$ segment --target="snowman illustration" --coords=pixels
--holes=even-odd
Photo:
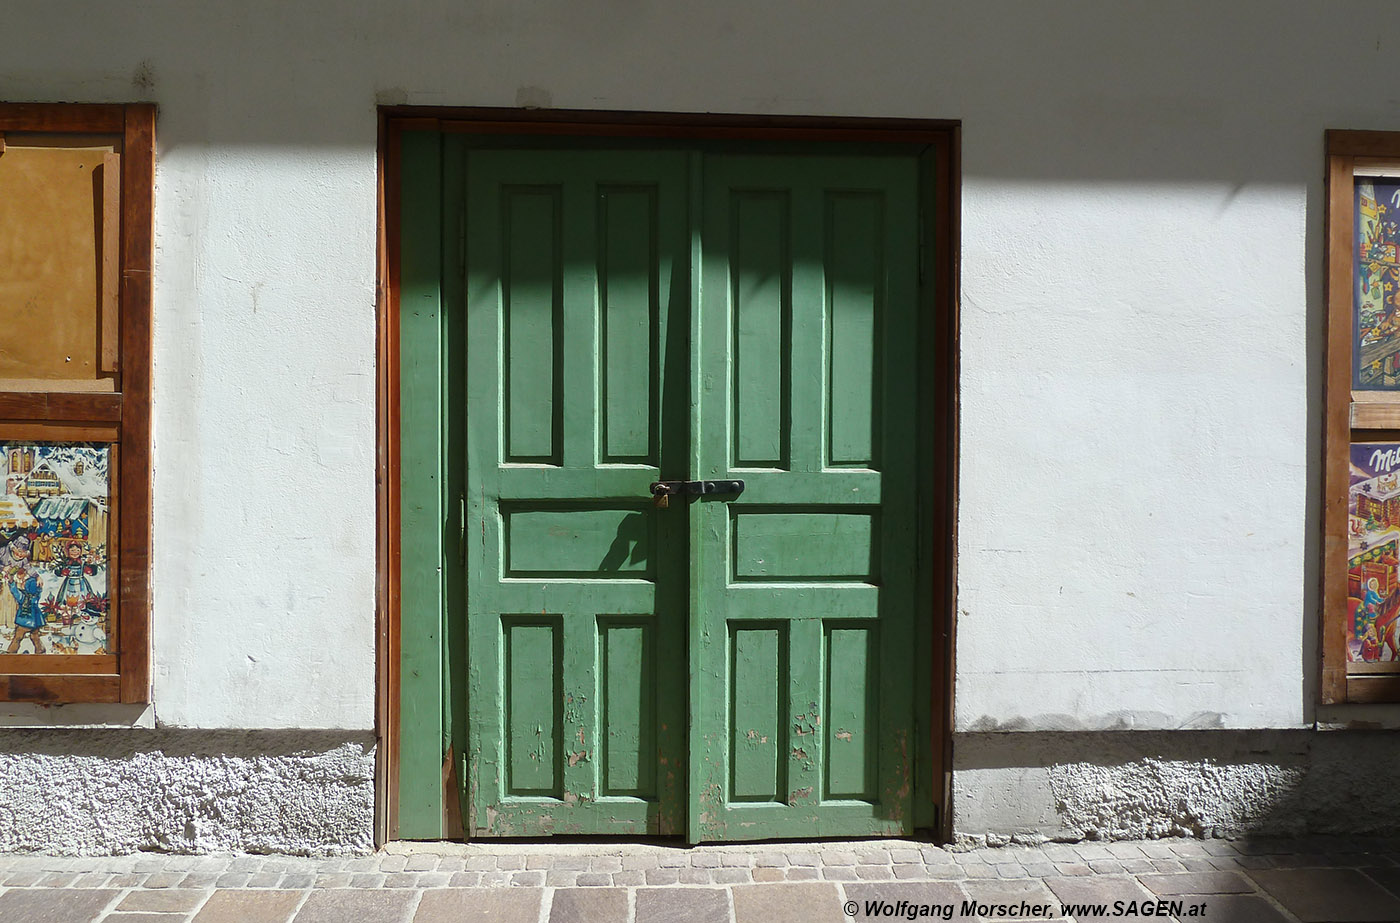
[[[69,646],[78,654],[98,654],[106,651],[107,635],[102,624],[102,614],[95,606],[89,605],[84,607],[78,619],[69,630],[68,636]]]

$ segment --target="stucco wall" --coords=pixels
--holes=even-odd
[[[155,721],[182,726],[370,728],[373,719],[375,138],[377,102],[956,118],[963,120],[962,421],[957,722],[961,729],[1072,727],[1296,727],[1311,718],[1317,522],[1322,154],[1325,127],[1400,129],[1400,110],[1389,91],[1400,8],[1381,2],[1327,5],[1298,2],[847,4],[468,2],[59,3],[9,3],[0,30],[0,97],[12,100],[156,101],[160,106],[156,208]]]
[[[998,734],[970,733],[957,736],[952,813],[956,838],[964,842],[1139,839],[1172,836],[1217,837],[1331,835],[1391,835],[1400,816],[1400,798],[1374,780],[1386,773],[1400,755],[1400,741],[1392,731],[1269,730]]]
[[[231,851],[274,852],[309,855],[366,852],[373,848],[374,750],[372,735],[297,731],[161,731],[122,729],[0,732],[0,852],[21,851],[95,855],[155,850],[186,853]]]

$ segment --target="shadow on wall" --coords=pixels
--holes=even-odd
[[[1338,17],[1328,4],[1190,1],[1156,6],[1083,0],[1037,5],[998,0],[961,4],[829,4],[794,23],[790,6],[724,0],[640,11],[634,5],[421,2],[405,5],[251,0],[238,4],[111,4],[80,9],[84,34],[105,37],[82,48],[45,40],[79,8],[71,3],[30,4],[6,14],[11,42],[0,70],[8,99],[150,100],[160,104],[158,236],[170,244],[160,271],[169,302],[219,305],[253,288],[238,277],[300,273],[301,266],[261,258],[286,247],[281,238],[224,270],[214,254],[241,251],[244,242],[208,236],[204,216],[226,214],[243,200],[263,219],[255,192],[275,178],[298,196],[294,204],[329,227],[366,229],[372,220],[375,104],[488,105],[962,119],[967,217],[1023,187],[1125,185],[1142,191],[1146,209],[1162,203],[1152,188],[1176,182],[1220,186],[1222,209],[1258,183],[1307,190],[1303,250],[1286,233],[1276,243],[1305,266],[1306,342],[1273,359],[1305,367],[1307,444],[1291,447],[1282,461],[1305,469],[1306,517],[1284,530],[1301,541],[1302,624],[1297,639],[1302,718],[1310,720],[1317,684],[1323,314],[1321,309],[1323,128],[1400,128],[1395,110],[1356,88],[1389,86],[1394,60],[1380,42],[1400,25],[1400,8],[1361,4],[1358,15]],[[978,273],[1018,298],[1041,283],[1008,285],[984,256],[973,254],[962,267],[972,296]],[[373,271],[367,245],[344,263],[326,264],[326,276],[354,277],[367,292]],[[1034,379],[1037,356],[1000,360],[999,383]],[[193,447],[159,451],[172,477],[198,470]],[[193,390],[161,419],[195,419],[201,408]],[[1296,317],[1298,305],[1253,305],[1262,319]],[[199,572],[198,557],[181,556],[163,573]],[[635,67],[598,67],[599,48]],[[158,306],[158,328],[189,322]],[[1270,24],[1269,42],[1250,42],[1262,21]],[[296,223],[284,220],[275,231],[290,239]],[[1078,230],[1046,224],[1072,242]]]
[[[1390,732],[1289,730],[1219,731],[1138,731],[1078,733],[970,733],[956,736],[953,811],[955,838],[970,842],[1137,839],[1180,836],[1198,837],[1293,836],[1308,834],[1391,835],[1400,823],[1400,791],[1383,783],[1400,760],[1400,736]]]

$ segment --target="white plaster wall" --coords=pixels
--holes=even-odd
[[[1391,4],[1055,2],[705,4],[488,0],[197,4],[150,0],[106,5],[33,0],[0,11],[0,99],[159,102],[156,209],[156,721],[191,726],[368,728],[373,722],[375,106],[377,102],[957,118],[963,121],[962,420],[957,719],[958,727],[1292,727],[1310,719],[1315,627],[1323,130],[1328,127],[1400,129],[1400,102],[1392,90],[1400,9]]]

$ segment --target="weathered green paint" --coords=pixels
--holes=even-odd
[[[655,578],[655,558],[652,533],[655,523],[650,501],[630,502],[624,505],[598,508],[575,504],[503,503],[500,508],[503,530],[505,575],[509,577],[586,576],[598,579],[637,577]]]
[[[827,195],[823,259],[827,280],[827,320],[829,340],[840,347],[829,350],[829,373],[826,380],[826,427],[828,442],[826,463],[831,466],[869,467],[874,463],[879,414],[879,394],[874,390],[879,354],[881,268],[883,263],[882,200],[878,194],[845,192]]]
[[[911,833],[916,538],[914,354],[917,324],[917,182],[914,158],[803,158],[711,156],[703,172],[697,455],[696,478],[744,477],[748,488],[735,500],[705,499],[693,505],[691,756],[694,764],[691,840]]]
[[[696,617],[705,603],[705,568],[708,560],[693,552],[706,542],[706,517],[697,515],[699,504],[687,504],[687,547],[689,551],[689,571],[687,575],[688,679],[688,775],[686,832],[689,843],[701,842],[701,825],[708,822],[707,804],[715,804],[725,795],[722,780],[708,761],[713,748],[724,745],[726,707],[721,683],[704,672],[712,667],[714,642],[728,645],[727,629],[715,638],[709,620]],[[704,156],[696,151],[688,157],[687,171],[689,198],[688,221],[690,274],[688,355],[695,356],[703,342],[700,311],[693,307],[701,304],[705,244],[703,226],[705,207]],[[687,477],[702,470],[702,418],[699,412],[701,388],[713,388],[715,371],[704,371],[698,358],[691,361],[688,379],[691,412],[687,416],[688,450],[685,469]],[[727,374],[727,364],[718,374]]]
[[[744,507],[730,507],[730,530],[733,540],[731,561],[734,581],[767,581],[797,579],[816,581],[860,580],[876,584],[879,579],[878,512],[870,510],[847,512],[813,510],[802,512],[756,511],[746,512]]]
[[[443,698],[444,730],[443,753],[452,755],[457,784],[457,818],[468,816],[463,783],[467,778],[463,754],[467,737],[466,532],[466,422],[463,415],[452,411],[466,394],[466,317],[461,307],[465,297],[465,172],[456,168],[443,170],[442,284],[444,345],[442,430],[444,434],[445,553],[442,561],[445,587],[444,624],[446,673]],[[460,165],[465,157],[465,138],[454,134],[443,136],[443,164]]]
[[[598,286],[601,296],[600,321],[601,456],[603,463],[657,464],[660,442],[658,429],[651,425],[657,412],[655,383],[659,368],[653,336],[654,304],[651,287],[656,280],[650,266],[655,257],[652,244],[656,234],[657,189],[619,186],[599,189],[599,231]]]
[[[823,784],[824,798],[870,800],[878,796],[878,671],[879,655],[878,628],[868,623],[828,623],[825,640],[826,672],[824,679],[826,699],[821,735],[826,763]]]
[[[430,648],[438,667],[404,677],[419,684],[414,733],[434,731],[405,768],[400,801],[423,795],[421,836],[438,836],[443,733],[461,756],[464,819],[471,835],[687,833],[691,840],[901,834],[914,829],[914,727],[928,727],[928,677],[914,662],[929,640],[914,618],[929,589],[917,566],[929,485],[915,481],[916,452],[929,452],[915,413],[929,382],[914,375],[920,340],[916,160],[912,157],[775,157],[693,152],[494,150],[447,137],[441,166],[416,156],[421,212],[403,242],[421,250],[422,300],[436,312],[405,345],[404,397],[409,396],[409,352],[423,359],[413,428],[405,421],[405,595],[411,566],[420,581],[412,631],[422,631],[434,592],[447,632],[412,639],[420,661]],[[652,479],[744,477],[739,498],[678,499],[659,511],[647,497]],[[412,484],[426,504],[415,526],[426,534],[409,559],[409,452],[422,467]],[[457,544],[458,500],[465,499],[465,549]],[[410,611],[405,607],[405,668],[409,663]]]
[[[599,742],[598,754],[602,761],[600,795],[655,798],[658,763],[656,745],[656,695],[657,670],[655,646],[655,627],[650,618],[599,618],[600,716],[605,735]]]
[[[402,346],[400,373],[400,485],[402,534],[399,751],[398,836],[405,839],[434,839],[442,836],[443,794],[440,783],[444,737],[443,644],[444,583],[440,565],[445,553],[444,449],[442,439],[443,335],[441,241],[442,228],[441,137],[435,133],[405,133],[402,142],[402,247],[399,327]]]
[[[726,260],[729,266],[729,309],[732,313],[729,360],[732,364],[732,460],[738,467],[786,467],[790,450],[791,318],[790,236],[791,204],[785,190],[768,191],[733,190],[725,208],[727,248],[724,252],[708,246],[703,259]],[[701,374],[718,375],[725,366],[704,366]]]
[[[559,187],[506,187],[499,189],[499,211],[492,230],[503,245],[497,268],[501,293],[501,338],[503,346],[504,462],[560,464],[563,345],[558,342],[563,320],[562,198]]]
[[[731,654],[728,666],[731,689],[730,702],[731,720],[727,722],[730,752],[729,797],[734,802],[773,802],[778,800],[787,780],[787,766],[783,751],[786,689],[784,678],[788,661],[787,626],[756,623],[730,625],[728,644]]]
[[[684,815],[685,510],[658,511],[650,502],[649,482],[682,475],[686,439],[668,421],[686,418],[685,326],[688,321],[684,155],[666,153],[570,153],[478,150],[467,153],[466,273],[468,569],[468,823],[472,835],[649,834],[680,832]],[[678,365],[662,364],[660,356],[682,356]]]
[[[504,687],[501,706],[505,714],[503,793],[508,796],[546,796],[556,799],[562,798],[563,775],[559,758],[563,748],[564,696],[562,678],[564,637],[559,616],[500,617],[500,636],[498,645],[503,661]]]

